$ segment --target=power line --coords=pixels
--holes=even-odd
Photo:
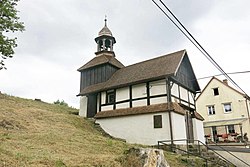
[[[165,8],[172,16],[177,22],[177,24],[159,5],[153,0],[152,0],[155,5],[159,8],[170,21],[181,31],[184,36],[188,38],[188,39],[203,55],[219,70],[233,85],[239,89],[248,97],[249,97],[245,91],[227,74],[220,66],[212,57],[204,48],[194,37],[180,21],[166,5],[162,0],[159,0],[160,2]]]
[[[209,76],[198,78],[197,80],[205,79],[210,78],[216,76],[220,76],[225,74],[218,74],[216,75]],[[239,72],[235,72],[227,73],[229,75],[236,74],[249,73],[250,73],[250,71],[243,71]]]

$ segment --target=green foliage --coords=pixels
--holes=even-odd
[[[53,103],[56,104],[64,106],[67,106],[68,108],[68,104],[63,100],[61,102],[59,99]]]
[[[24,31],[24,23],[19,21],[19,17],[17,15],[18,11],[16,9],[17,2],[20,0],[0,0],[0,52],[1,56],[0,61],[0,70],[2,69],[6,69],[4,62],[4,59],[11,58],[14,53],[14,48],[17,47],[17,43],[16,42],[17,38],[15,37],[12,38],[8,37],[9,32],[10,33],[13,33],[17,31]]]

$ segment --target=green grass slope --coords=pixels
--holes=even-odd
[[[76,112],[76,110],[68,107],[30,100],[13,97],[1,94],[0,97],[0,166],[81,166],[119,166],[119,162],[117,160],[128,146],[123,142],[102,136],[93,126],[91,122],[77,116],[69,113]]]
[[[20,167],[25,166],[43,167],[51,166],[56,167],[65,166],[72,167],[76,166],[113,167],[125,166],[132,163],[121,163],[126,160],[126,156],[124,152],[135,145],[126,144],[126,143],[122,141],[103,136],[102,133],[95,128],[93,122],[73,114],[77,112],[77,110],[69,107],[52,104],[0,94],[0,167],[10,167],[15,166]],[[167,159],[171,166],[179,167],[187,165],[180,162],[178,156],[166,152]]]

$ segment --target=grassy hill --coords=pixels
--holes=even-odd
[[[77,110],[69,107],[52,104],[0,94],[0,166],[19,166],[32,166],[36,167],[43,166],[54,166],[58,167],[63,166],[92,166],[113,167],[125,166],[121,164],[121,159],[125,158],[125,151],[134,146],[126,143],[122,141],[103,136],[101,132],[96,129],[92,121],[85,119],[73,114],[77,112]],[[179,162],[180,157],[170,153],[166,153],[167,159],[171,166],[186,166],[183,162]]]

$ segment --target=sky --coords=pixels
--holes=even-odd
[[[124,1],[110,0],[37,0],[33,1],[29,0],[21,0],[18,4],[19,16],[21,21],[24,22],[26,30],[22,33],[16,33],[14,34],[18,39],[14,57],[5,61],[7,70],[0,70],[0,92],[11,95],[31,99],[37,98],[47,102],[52,103],[57,100],[63,100],[72,107],[79,108],[79,97],[75,96],[80,92],[80,73],[76,70],[96,56],[97,47],[94,38],[98,36],[98,32],[103,28],[105,15],[107,16],[107,24],[113,35],[116,39],[114,50],[117,59],[125,65],[128,65],[184,49],[186,49],[197,78],[205,77],[215,75],[220,73],[184,36],[160,11],[151,0],[128,0]],[[193,0],[163,0],[165,3],[221,67],[227,72],[250,71],[249,67],[250,29],[250,12],[249,8],[250,4],[250,0],[211,0],[207,1]],[[248,94],[250,94],[250,89],[249,85],[250,73],[231,75],[229,76]],[[202,90],[210,79],[203,79],[198,81]],[[218,79],[226,79],[223,76]]]

